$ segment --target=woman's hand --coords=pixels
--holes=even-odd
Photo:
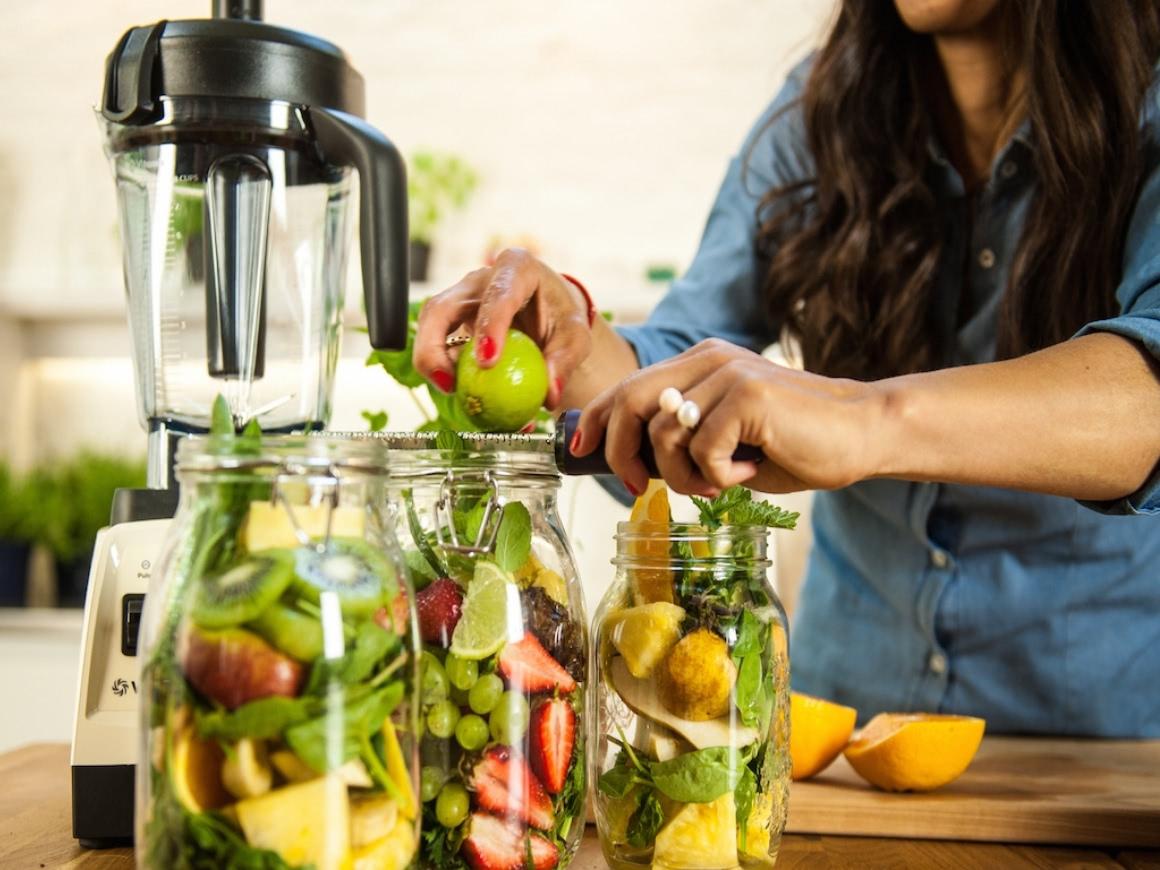
[[[453,391],[455,383],[455,364],[446,344],[446,337],[463,325],[475,337],[474,350],[480,366],[487,368],[494,364],[501,352],[508,328],[512,325],[529,335],[544,352],[549,374],[549,390],[545,405],[550,408],[558,407],[568,378],[593,349],[587,303],[576,287],[526,251],[519,249],[504,249],[493,266],[470,272],[456,285],[430,298],[420,313],[413,355],[415,368],[444,393]]]
[[[643,369],[603,393],[584,409],[572,453],[588,455],[606,433],[606,459],[631,492],[640,493],[647,486],[648,473],[637,455],[644,436],[651,439],[659,472],[670,486],[679,492],[712,497],[728,486],[744,483],[755,489],[770,492],[839,488],[876,473],[876,433],[886,400],[875,384],[819,376],[776,365],[759,355],[720,340],[705,341],[667,362]],[[692,432],[678,423],[675,414],[659,410],[658,398],[665,387],[674,387],[701,409],[701,420]],[[739,444],[758,445],[766,458],[761,462],[734,462],[731,456]]]

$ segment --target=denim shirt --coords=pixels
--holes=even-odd
[[[1160,737],[1160,474],[1158,468],[1140,490],[1114,503],[1084,504],[1064,498],[987,487],[872,480],[815,496],[813,519],[815,539],[793,628],[792,683],[796,689],[856,706],[861,721],[882,710],[939,711],[984,716],[990,732]],[[758,200],[772,185],[813,177],[797,101],[808,73],[809,59],[796,68],[730,164],[691,268],[672,287],[644,325],[621,328],[644,366],[669,357],[713,335],[759,351],[779,338],[765,314],[760,285],[766,265],[755,252]],[[934,144],[929,172],[944,214],[946,246],[937,281],[939,338],[950,366],[983,363],[995,359],[997,312],[1035,186],[1026,126],[1001,151],[969,222],[962,179]],[[1160,359],[1160,88],[1153,86],[1143,117],[1150,167],[1126,237],[1118,316],[1083,328],[1126,336]],[[960,295],[968,293],[966,322],[959,324]]]

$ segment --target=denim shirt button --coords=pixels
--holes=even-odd
[[[946,673],[948,666],[948,661],[945,655],[939,652],[932,652],[928,658],[927,665],[931,673],[941,676]]]
[[[940,570],[947,568],[950,562],[949,556],[945,551],[938,549],[932,549],[930,552],[930,561],[933,567]]]
[[[978,262],[980,267],[985,270],[991,269],[995,264],[996,258],[994,252],[989,248],[983,248],[978,255]]]

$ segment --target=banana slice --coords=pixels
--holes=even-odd
[[[227,754],[222,767],[222,782],[226,788],[234,797],[241,799],[258,797],[268,792],[272,784],[272,772],[264,742],[248,738],[243,738],[233,745],[233,751]]]

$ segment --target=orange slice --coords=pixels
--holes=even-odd
[[[857,714],[854,708],[838,704],[809,695],[793,692],[791,698],[790,748],[792,760],[792,779],[796,781],[806,779],[819,773],[831,764],[846,746],[854,729]]]
[[[656,560],[657,564],[631,569],[630,578],[632,584],[634,604],[640,605],[658,602],[674,603],[672,571],[667,566],[670,544],[665,532],[671,519],[668,490],[663,481],[651,480],[646,490],[635,502],[630,517],[630,522],[642,526],[636,531],[640,534],[656,536],[630,542],[629,547],[630,554],[644,560]]]
[[[985,720],[973,717],[924,713],[881,713],[874,717],[847,746],[845,756],[856,772],[873,785],[888,791],[930,791],[952,782],[966,770],[978,750],[985,730]]]

